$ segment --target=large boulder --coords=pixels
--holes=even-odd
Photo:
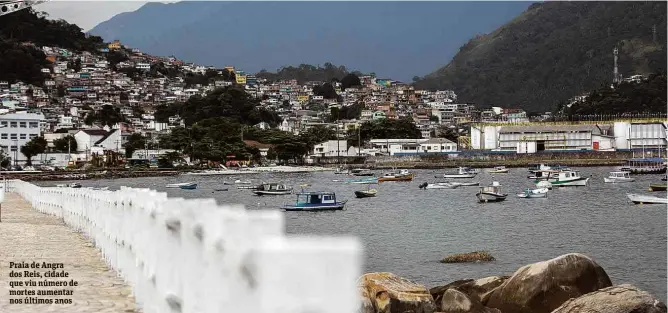
[[[447,284],[447,285],[435,287],[430,289],[430,292],[435,300],[435,303],[439,303],[440,300],[445,291],[451,288],[455,288],[469,297],[477,299],[477,301],[481,301],[486,294],[498,287],[511,276],[490,276],[492,277],[481,278],[476,280],[470,279],[464,280],[460,280]]]
[[[506,281],[483,298],[481,302],[488,307],[497,308],[506,313],[549,313],[568,300],[612,285],[611,280],[603,269],[590,258],[582,254],[573,253],[560,256],[553,259],[524,266],[519,269]]]
[[[567,301],[551,313],[569,313],[573,312],[584,313],[597,313],[601,312],[610,313],[667,313],[667,306],[648,293],[628,284],[615,286],[601,289]]]
[[[469,296],[455,288],[448,288],[443,294],[439,303],[439,311],[445,313],[502,313],[497,309],[484,307],[478,299],[469,297]]]
[[[370,310],[368,306],[370,301],[376,313],[402,313],[406,312],[417,313],[433,313],[435,308],[432,296],[425,287],[388,272],[381,272],[379,273],[369,273],[364,275],[359,279],[358,284],[362,297],[371,300],[367,302],[363,299],[361,311],[366,311]]]

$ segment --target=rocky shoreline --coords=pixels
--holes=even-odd
[[[582,254],[572,253],[549,260],[535,263],[520,267],[512,276],[496,276],[477,279],[461,280],[429,289],[391,273],[367,273],[358,280],[358,288],[361,299],[359,313],[433,313],[437,312],[450,313],[574,313],[578,312],[595,313],[667,313],[666,305],[648,293],[628,284],[613,286],[612,282],[603,268],[590,258]]]

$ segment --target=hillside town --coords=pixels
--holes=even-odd
[[[221,68],[187,63],[174,57],[151,56],[114,40],[98,53],[77,52],[57,47],[41,47],[51,66],[41,69],[46,78],[43,88],[23,83],[0,82],[0,129],[0,144],[5,155],[16,167],[31,159],[32,163],[61,167],[87,162],[110,151],[127,156],[127,160],[144,160],[154,164],[161,155],[177,151],[160,148],[158,139],[176,127],[185,127],[184,120],[177,114],[161,120],[155,116],[157,107],[174,102],[184,102],[193,96],[204,96],[218,88],[240,86],[263,107],[278,113],[281,121],[275,128],[297,135],[315,126],[329,127],[342,134],[359,128],[365,122],[387,119],[411,119],[422,135],[417,138],[373,138],[360,148],[349,146],[347,140],[326,140],[315,146],[306,157],[377,156],[407,156],[425,154],[441,154],[455,157],[466,150],[482,150],[523,153],[532,153],[545,150],[627,150],[641,147],[649,149],[666,149],[666,120],[664,115],[637,124],[630,119],[623,121],[568,124],[544,123],[552,117],[550,112],[529,116],[524,110],[510,106],[482,109],[473,104],[459,102],[453,90],[430,91],[418,90],[406,83],[365,75],[359,77],[359,83],[343,88],[341,81],[326,82],[316,81],[300,83],[296,80],[270,81],[245,72],[232,66]],[[331,120],[329,114],[333,108],[341,109],[354,105],[363,105],[358,118]],[[117,108],[123,117],[112,125],[104,125],[89,117],[104,113],[104,107]],[[46,139],[47,148],[27,157],[21,148],[37,137]],[[147,139],[143,147],[126,154],[127,142],[134,133]],[[162,74],[173,70],[206,78],[209,73],[215,78],[208,81],[188,81],[181,76]],[[330,82],[336,93],[334,97],[319,95],[313,90]],[[129,56],[112,64],[109,57],[121,50]],[[245,141],[259,148],[265,158],[270,145]],[[70,135],[76,140],[75,150],[69,142],[64,145],[62,140]],[[450,140],[441,135],[445,130],[456,135]],[[640,82],[644,77],[635,75],[626,80]],[[270,124],[262,122],[253,127],[268,129]],[[574,97],[572,103],[582,101],[584,97]],[[185,163],[191,163],[188,156],[184,156]]]

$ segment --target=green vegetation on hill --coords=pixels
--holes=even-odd
[[[575,115],[588,115],[592,114],[609,115],[628,113],[660,113],[665,114],[667,102],[667,82],[665,73],[650,75],[648,79],[639,83],[623,82],[612,88],[605,86],[590,93],[583,103],[576,103],[569,108],[565,108],[563,104],[559,105],[559,110],[565,109],[563,112],[570,116]]]
[[[42,85],[45,76],[40,72],[42,68],[49,67],[50,63],[46,59],[46,55],[38,48],[42,46],[53,46],[78,51],[94,51],[100,48],[103,43],[102,38],[95,36],[86,36],[78,26],[68,23],[63,20],[48,20],[43,13],[38,13],[30,8],[0,17],[0,80],[12,83],[22,81],[36,85]]]
[[[324,67],[302,64],[297,67],[289,66],[281,68],[275,73],[273,73],[263,70],[256,74],[256,77],[272,81],[289,80],[296,79],[300,84],[310,81],[321,81],[323,82],[340,81],[347,75],[351,73],[361,77],[363,74],[357,71],[351,72],[344,66],[336,66],[328,62],[324,64]]]
[[[415,83],[416,88],[435,89],[453,89],[461,100],[485,106],[496,105],[507,107],[520,107],[530,111],[542,112],[551,110],[558,103],[612,82],[613,60],[613,48],[619,48],[619,71],[626,77],[636,74],[648,74],[666,69],[666,2],[546,2],[534,4],[518,17],[490,34],[476,37],[464,45],[449,64]]]

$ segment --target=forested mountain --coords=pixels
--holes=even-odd
[[[44,79],[40,69],[49,65],[44,54],[38,47],[45,46],[54,46],[77,51],[96,51],[103,43],[102,38],[95,36],[86,36],[79,27],[61,20],[48,20],[42,13],[38,13],[30,8],[2,16],[0,26],[0,81],[7,81],[11,83],[22,81],[40,86]]]
[[[548,111],[567,99],[610,84],[613,78],[613,48],[619,48],[619,71],[626,77],[636,74],[648,75],[666,69],[666,2],[568,2],[556,1],[533,4],[518,17],[488,35],[477,36],[464,45],[449,64],[415,83],[417,88],[438,89],[453,89],[461,100],[483,105],[497,105],[507,107],[519,107],[536,112]]]
[[[427,2],[320,1],[282,1],[278,2],[256,1],[183,1],[175,3],[149,3],[135,11],[120,14],[94,27],[90,32],[110,41],[117,39],[123,43],[152,55],[173,55],[181,59],[199,64],[217,66],[233,66],[248,73],[256,73],[263,69],[274,71],[286,65],[334,63],[365,72],[376,72],[380,77],[408,81],[415,75],[422,75],[447,62],[454,54],[460,45],[476,34],[489,32],[515,17],[529,6],[530,2],[471,2],[461,1]]]

